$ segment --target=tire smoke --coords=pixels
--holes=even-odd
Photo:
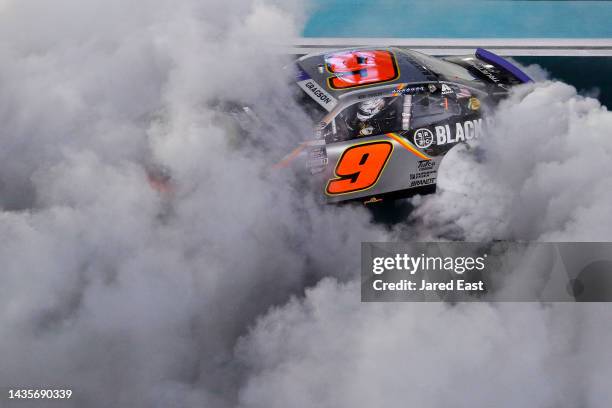
[[[293,73],[280,67],[290,62],[268,46],[298,34],[303,12],[300,2],[236,1],[215,2],[152,0],[131,1],[0,1],[0,206],[0,388],[5,396],[9,388],[71,388],[75,396],[64,407],[278,407],[415,405],[431,407],[462,406],[600,406],[609,399],[610,355],[606,345],[612,338],[605,305],[462,305],[360,304],[358,284],[360,242],[427,238],[578,240],[609,239],[610,113],[593,99],[579,97],[571,86],[552,81],[520,89],[494,115],[492,136],[475,149],[457,148],[442,169],[442,189],[436,196],[415,200],[414,218],[390,231],[370,222],[370,213],[356,207],[323,207],[295,181],[296,173],[272,171],[272,164],[298,142],[312,138],[312,124],[296,107],[286,83]],[[222,114],[224,103],[260,107],[261,124],[247,121],[248,138]],[[173,190],[168,194],[151,189],[147,173],[152,165],[170,173]],[[39,402],[18,401],[19,407],[38,406]]]

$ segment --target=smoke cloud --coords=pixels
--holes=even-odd
[[[484,139],[473,149],[461,148],[454,151],[445,160],[441,168],[440,181],[441,193],[424,200],[414,215],[415,219],[421,220],[420,233],[426,236],[444,235],[450,231],[468,240],[513,239],[553,241],[609,241],[612,237],[612,219],[607,207],[612,198],[610,186],[612,179],[612,141],[610,134],[612,114],[595,99],[578,95],[574,87],[558,82],[542,82],[533,87],[527,86],[516,90],[510,98],[503,102],[491,119],[489,137]]]
[[[439,304],[378,304],[358,303],[359,283],[339,284],[333,280],[324,280],[301,301],[295,300],[281,309],[276,309],[263,318],[242,346],[240,355],[252,368],[252,375],[241,393],[242,407],[279,407],[289,405],[300,407],[366,406],[403,404],[430,407],[456,406],[461,407],[512,407],[518,404],[536,407],[598,407],[610,399],[610,391],[604,384],[610,377],[610,352],[607,345],[611,339],[611,326],[605,314],[610,307],[598,305],[581,307],[571,304],[541,306],[530,304],[462,304],[454,306]]]
[[[312,137],[312,125],[293,103],[290,90],[284,85],[292,73],[281,68],[290,61],[272,52],[268,44],[297,35],[304,13],[299,2],[244,1],[209,2],[153,0],[131,1],[0,1],[0,217],[0,387],[5,397],[9,388],[71,388],[75,396],[61,406],[201,407],[350,406],[413,404],[424,406],[599,406],[608,399],[610,323],[604,319],[606,306],[539,305],[368,305],[358,302],[359,242],[398,239],[608,239],[609,146],[605,131],[611,127],[609,112],[563,83],[547,82],[518,90],[494,115],[492,136],[473,149],[456,149],[442,167],[442,187],[439,195],[416,200],[413,216],[390,231],[370,223],[370,213],[355,207],[323,207],[296,182],[297,173],[272,171],[272,164],[297,143]],[[228,124],[220,106],[228,102],[259,107],[261,123],[249,122],[249,136]],[[160,193],[150,187],[146,173],[153,165],[172,174],[172,193]],[[18,401],[20,407],[40,406],[40,402]]]
[[[272,171],[272,164],[298,142],[312,137],[312,126],[294,105],[286,82],[293,73],[281,68],[290,61],[271,52],[269,44],[295,35],[300,13],[297,4],[231,1],[220,4],[143,0],[136,3],[62,0],[52,3],[25,0],[6,3],[1,13],[0,116],[2,120],[0,159],[0,324],[1,386],[4,401],[9,388],[71,388],[75,396],[62,406],[108,407],[233,406],[245,372],[233,357],[234,345],[256,317],[329,274],[346,281],[360,262],[354,255],[362,239],[381,240],[385,235],[369,223],[365,210],[321,207],[312,196],[298,189],[292,173]],[[260,106],[261,128],[252,121],[252,135],[248,138],[230,126],[219,105],[228,102]],[[150,187],[146,176],[149,166],[159,166],[172,175],[172,194],[161,194]]]
[[[610,378],[612,327],[606,317],[610,310],[609,304],[458,304],[364,304],[359,302],[360,279],[343,284],[328,278],[299,298],[269,312],[240,344],[238,354],[252,371],[239,397],[243,407],[382,406],[400,405],[434,407],[510,407],[521,406],[546,407],[600,407],[612,397],[604,383]],[[581,241],[611,240],[610,183],[612,179],[610,134],[612,114],[596,100],[578,95],[574,88],[560,82],[545,82],[519,88],[493,113],[488,128],[488,136],[472,146],[461,146],[450,153],[441,166],[439,192],[433,196],[412,199],[415,208],[407,223],[396,226],[392,236],[405,240],[435,240],[462,239],[474,241],[506,240]],[[518,270],[506,278],[509,286],[529,287],[526,281],[538,282],[537,271]]]

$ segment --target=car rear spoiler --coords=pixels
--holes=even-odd
[[[534,82],[530,77],[517,67],[508,61],[501,57],[485,49],[481,48],[477,48],[475,55],[477,58],[490,64],[501,70],[508,72],[512,75],[518,80],[523,83]]]

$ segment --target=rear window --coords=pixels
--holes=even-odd
[[[455,98],[450,98],[437,94],[423,94],[415,96],[412,100],[412,127],[416,127],[427,126],[460,114],[461,110]]]
[[[469,80],[469,81],[477,79],[468,70],[463,67],[453,63],[437,58],[413,51],[402,50],[402,51],[412,56],[430,70],[446,79],[450,81],[454,79]]]

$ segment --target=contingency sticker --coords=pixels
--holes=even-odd
[[[322,106],[328,111],[331,111],[336,105],[338,101],[327,92],[318,85],[315,81],[310,78],[297,82],[300,87],[307,93],[318,103]]]

